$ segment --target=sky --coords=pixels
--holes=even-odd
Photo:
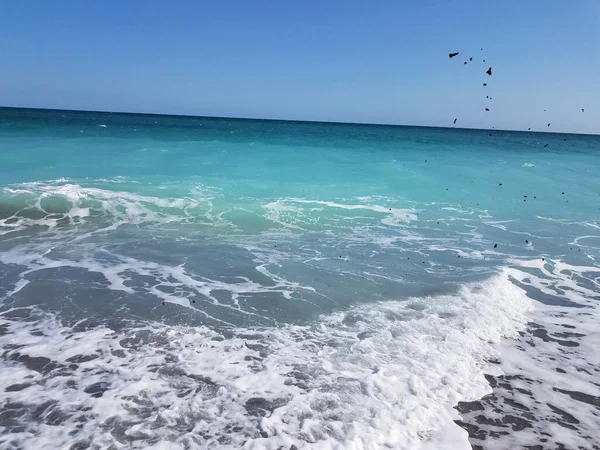
[[[0,0],[0,106],[10,106],[216,116],[443,126],[457,126],[471,128],[523,129],[600,134],[600,0],[527,0],[313,1],[158,1]],[[490,65],[494,69],[491,78],[484,73]],[[449,52],[461,52],[457,58],[449,59]]]

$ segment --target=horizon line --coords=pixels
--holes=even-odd
[[[390,127],[421,128],[434,128],[448,130],[457,130],[499,132],[534,133],[543,134],[571,135],[594,136],[600,136],[600,134],[586,133],[564,132],[514,129],[476,128],[447,126],[425,125],[396,124],[384,123],[358,122],[331,121],[298,119],[291,119],[271,118],[224,116],[219,116],[164,113],[120,111],[51,108],[43,107],[8,106],[0,106],[0,110],[5,109],[42,111],[51,111],[85,113],[115,114],[124,115],[137,115],[190,118],[203,119],[217,119],[234,120],[257,121],[286,122],[339,125],[348,125]]]

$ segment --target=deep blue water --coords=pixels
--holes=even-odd
[[[544,317],[560,317],[567,329],[574,322],[584,330],[593,322],[600,291],[600,136],[472,130],[11,109],[0,109],[0,343],[4,346],[2,406],[10,412],[0,441],[27,448],[83,443],[107,449],[126,444],[135,448],[236,448],[314,448],[416,448],[425,441],[449,449],[466,444],[466,433],[452,423],[452,407],[460,400],[479,398],[490,389],[483,374],[503,335],[510,339]],[[581,428],[569,439],[586,443],[594,415],[580,415]],[[590,361],[591,336],[572,356],[573,361]],[[32,408],[42,395],[47,403],[40,416]],[[585,379],[576,379],[593,396],[598,389]],[[540,350],[546,361],[559,347]],[[575,317],[577,306],[590,313]],[[538,428],[526,436],[535,441]]]

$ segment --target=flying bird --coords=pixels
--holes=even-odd
[[[551,123],[548,123],[547,126],[550,127]]]
[[[458,55],[459,55],[459,52],[454,52],[456,53],[449,53],[449,58],[453,58]]]
[[[582,112],[584,112],[584,108],[582,108]]]
[[[471,57],[470,56],[469,61],[472,61],[474,59]]]
[[[484,88],[486,85],[487,87],[487,83],[483,83]]]
[[[490,111],[489,108],[485,108],[485,111]]]
[[[492,67],[488,67],[490,68],[486,71],[486,75],[487,73],[490,77],[492,74]]]
[[[456,124],[457,120],[457,118],[455,118],[453,123]]]

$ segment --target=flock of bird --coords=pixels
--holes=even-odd
[[[450,59],[457,57],[459,54],[459,52],[448,53]],[[489,76],[492,76],[493,71],[491,65],[485,73]],[[469,62],[473,61],[473,57],[469,57],[469,61],[464,61],[465,66]],[[496,242],[493,246],[494,250],[498,248],[498,245]],[[485,107],[485,111],[488,112],[490,111],[489,107]],[[482,87],[487,87],[488,85],[485,81]],[[458,119],[454,118],[453,124],[456,124]],[[486,99],[491,100],[491,97],[488,95],[486,95]],[[546,124],[548,128],[552,125],[550,122]],[[529,240],[525,240],[525,244],[529,245]],[[581,107],[581,112],[584,113],[585,109]],[[524,200],[525,202],[528,196],[524,195]],[[544,148],[548,147],[547,142],[544,146]],[[502,185],[502,183],[499,183],[500,188]],[[484,64],[486,62],[484,58],[483,60]],[[545,261],[545,258],[542,257],[542,260]],[[528,127],[528,131],[532,130]],[[562,191],[562,195],[566,194]],[[489,134],[491,137],[492,135],[490,132]],[[535,195],[533,199],[537,198]],[[480,49],[483,50],[483,48]],[[543,111],[546,112],[546,110]]]
[[[452,52],[454,53],[449,53],[449,58],[451,59],[457,57],[459,54],[459,52]],[[485,73],[489,76],[492,76],[492,67],[490,66]],[[473,62],[473,57],[469,57],[469,61],[464,61],[465,66],[468,62]],[[490,111],[489,107],[485,107],[485,111],[488,112]],[[491,100],[491,97],[488,95],[486,95],[486,99]],[[488,85],[485,81],[482,86],[487,87]],[[456,117],[453,122],[455,125],[458,119]],[[483,61],[485,64],[485,59]],[[483,48],[480,49],[483,50]]]
[[[461,53],[458,52],[449,53],[449,58],[452,59],[456,57]],[[489,76],[492,76],[493,71],[491,65],[485,73]],[[469,61],[464,61],[464,66],[468,63],[473,61],[473,57],[469,57]],[[493,98],[486,94],[486,99],[490,100]],[[490,108],[486,106],[484,111],[489,112]],[[454,126],[456,124],[458,119],[456,117],[453,122]],[[482,87],[487,87],[488,85],[485,81]],[[582,113],[585,112],[585,108],[581,108]],[[551,123],[547,123],[548,129],[551,125]],[[544,148],[549,145],[545,143]],[[528,131],[531,131],[531,128],[529,126]],[[483,60],[484,64],[486,61],[484,58]],[[483,48],[480,49],[483,51]],[[490,135],[491,137],[491,132]]]

